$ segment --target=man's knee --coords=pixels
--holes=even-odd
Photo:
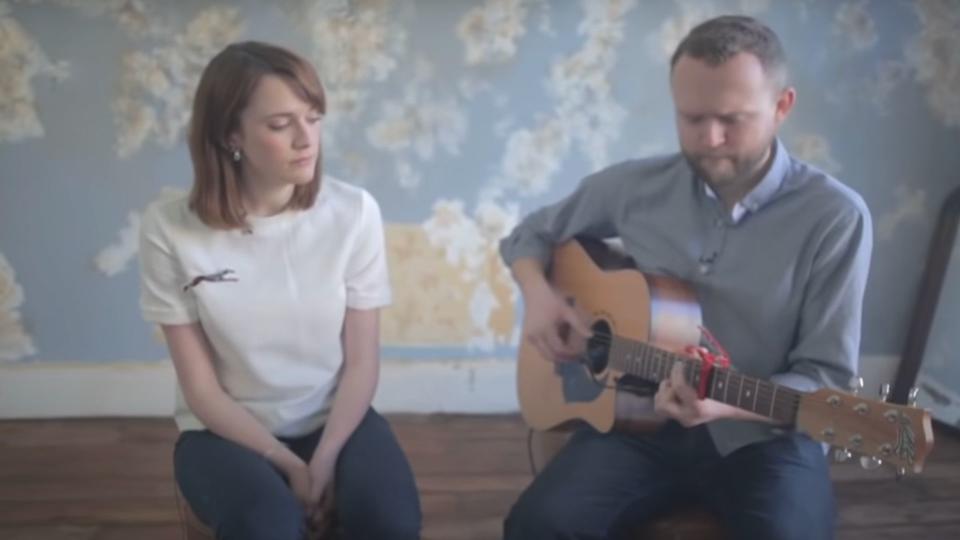
[[[763,538],[773,540],[830,540],[835,537],[836,511],[832,505],[828,507],[817,501],[810,501],[806,504],[798,505],[780,505],[774,509],[761,512],[747,513],[733,526],[734,538]]]
[[[573,533],[578,522],[583,522],[577,516],[577,509],[574,501],[559,497],[543,496],[537,496],[525,492],[511,509],[504,523],[504,534],[505,540],[542,539],[565,537]]]

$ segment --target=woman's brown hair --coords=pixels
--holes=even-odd
[[[229,136],[239,129],[240,116],[260,80],[266,75],[278,76],[290,84],[291,88],[321,113],[325,114],[325,95],[315,69],[304,59],[288,50],[261,42],[248,41],[231,44],[213,58],[203,71],[194,99],[189,132],[189,145],[194,171],[194,182],[189,201],[190,207],[205,225],[219,229],[249,229],[241,200],[241,164],[232,159],[233,150],[228,145]],[[295,186],[293,194],[285,209],[306,209],[313,205],[320,187],[322,157],[318,158],[314,179],[307,184]]]

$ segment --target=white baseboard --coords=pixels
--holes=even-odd
[[[163,362],[69,363],[40,362],[0,365],[0,419],[116,416],[168,416],[172,415],[175,377],[170,361]],[[389,359],[383,362],[380,382],[374,404],[382,412],[506,413],[518,411],[515,385],[515,363],[511,360],[482,360],[418,361]],[[861,365],[867,395],[873,395],[882,382],[893,382],[899,356],[864,356]]]

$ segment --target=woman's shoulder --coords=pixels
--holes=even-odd
[[[165,229],[189,227],[198,221],[189,208],[189,192],[172,189],[165,189],[162,193],[149,203],[143,213],[142,220],[142,226]]]
[[[377,205],[376,201],[370,193],[362,187],[352,184],[330,175],[324,175],[323,180],[323,186],[321,190],[322,195],[327,202],[336,206],[342,210],[350,212],[362,212],[364,208],[370,205]]]

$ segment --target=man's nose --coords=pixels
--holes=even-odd
[[[704,123],[701,134],[701,141],[704,146],[708,148],[715,148],[721,146],[725,141],[725,131],[724,127],[720,122],[713,120],[709,120]]]

